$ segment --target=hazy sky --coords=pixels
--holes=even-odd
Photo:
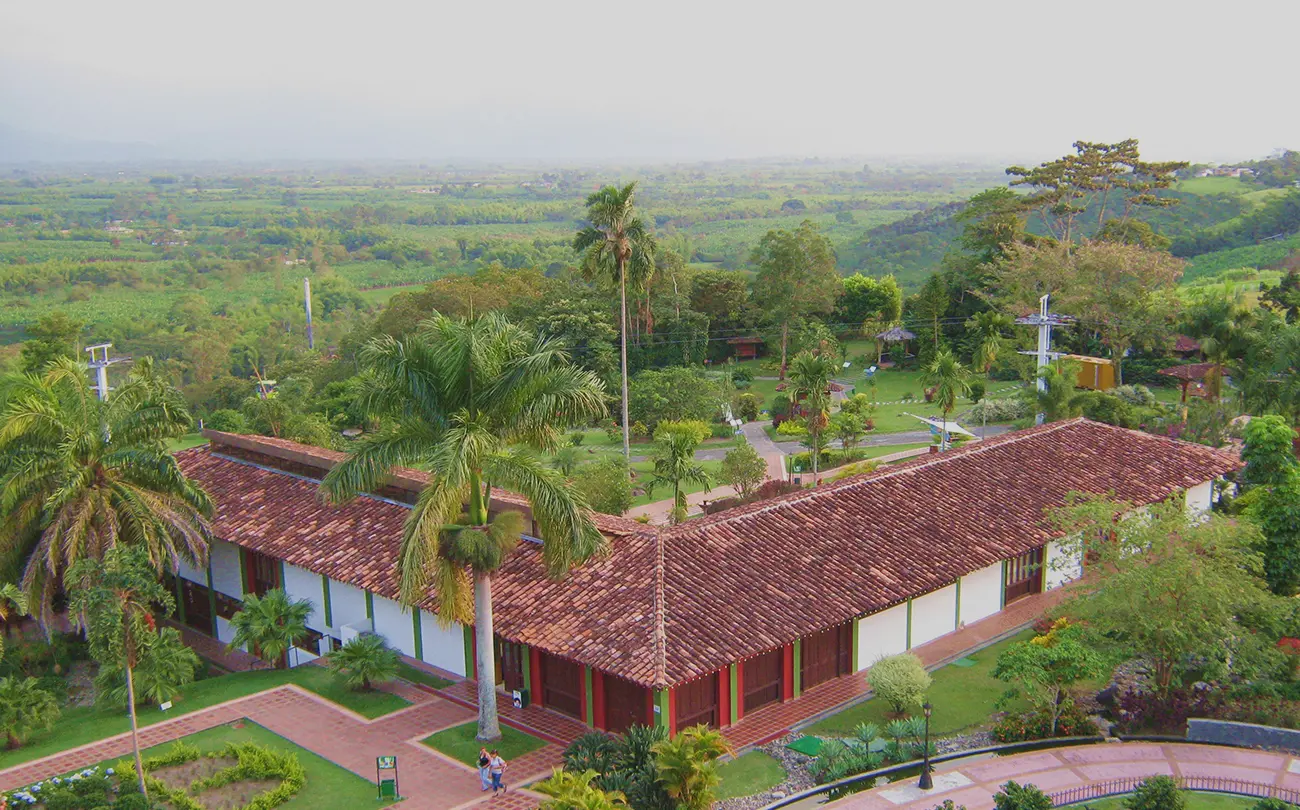
[[[45,137],[149,143],[171,157],[282,157],[558,159],[974,154],[1040,159],[1065,153],[1072,141],[1139,137],[1146,157],[1224,160],[1263,155],[1278,147],[1300,148],[1294,33],[1300,29],[1300,0],[1205,2],[1011,0],[794,2],[460,0],[456,2],[225,0],[218,2],[0,0],[0,126]]]

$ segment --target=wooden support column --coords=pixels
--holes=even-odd
[[[788,701],[794,697],[794,644],[786,644],[782,651],[782,701]]]
[[[793,697],[797,697],[801,695],[802,691],[802,685],[801,681],[802,675],[801,671],[802,657],[802,639],[796,639],[793,643]]]
[[[735,663],[728,668],[723,670],[719,674],[717,681],[718,722],[720,728],[728,726],[735,721],[734,705],[731,699],[735,675]]]

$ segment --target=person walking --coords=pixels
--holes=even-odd
[[[508,765],[500,755],[497,749],[493,749],[490,755],[489,768],[494,796],[498,790],[505,791],[506,787],[503,781],[503,775]]]
[[[480,749],[478,757],[478,768],[482,791],[487,791],[491,786],[490,768],[491,758],[487,749],[484,747]]]

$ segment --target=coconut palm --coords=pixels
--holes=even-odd
[[[323,493],[335,503],[381,488],[390,470],[409,466],[430,474],[405,524],[398,561],[401,600],[407,605],[423,605],[435,580],[439,621],[474,624],[477,640],[479,740],[494,740],[501,736],[496,710],[491,575],[515,546],[525,526],[519,512],[505,510],[491,519],[492,486],[500,486],[525,496],[543,538],[542,557],[548,572],[555,577],[607,547],[583,498],[537,454],[557,449],[564,429],[589,422],[605,413],[603,385],[595,375],[572,365],[560,342],[531,334],[495,313],[458,321],[437,314],[401,341],[385,335],[364,346],[359,358],[367,370],[361,404],[364,411],[385,419],[381,430],[356,441],[354,453],[330,471],[322,483]]]
[[[399,660],[397,652],[386,644],[383,637],[370,633],[365,633],[350,640],[340,648],[329,654],[327,661],[330,671],[342,677],[349,687],[366,691],[372,690],[374,683],[381,683],[393,680],[397,676]]]
[[[31,610],[47,622],[53,595],[59,591],[65,571],[81,559],[99,559],[118,543],[143,547],[155,571],[174,570],[179,559],[204,568],[211,531],[206,518],[212,512],[212,501],[199,486],[185,477],[164,442],[190,430],[191,418],[179,393],[156,373],[150,360],[138,361],[126,381],[102,402],[89,385],[86,365],[58,358],[40,375],[9,376],[0,382],[0,577],[19,578]]]
[[[636,183],[632,182],[620,188],[607,186],[590,195],[586,201],[588,226],[579,231],[573,242],[573,248],[582,255],[582,266],[586,276],[608,275],[620,286],[621,406],[624,456],[630,458],[630,442],[628,409],[627,314],[627,288],[630,282],[634,289],[640,289],[654,272],[656,243],[644,221],[636,215],[633,199]]]
[[[228,648],[243,647],[265,659],[278,668],[286,663],[285,658],[288,650],[307,635],[306,621],[314,610],[309,600],[291,600],[283,589],[270,589],[260,597],[252,594],[245,596],[242,609],[229,619],[234,634]]]
[[[828,357],[804,351],[796,356],[791,363],[790,380],[793,390],[795,402],[804,407],[809,440],[814,486],[817,481],[820,454],[823,446],[822,437],[829,422],[830,399],[829,386],[837,365]]]
[[[67,572],[67,578],[72,587],[69,611],[84,630],[94,659],[101,662],[120,662],[125,671],[127,704],[140,791],[147,796],[139,744],[134,675],[134,671],[146,649],[157,637],[153,605],[160,605],[164,615],[170,613],[174,604],[171,596],[158,579],[147,550],[140,547],[117,546],[107,550],[103,559],[88,558],[77,561]]]
[[[683,729],[674,739],[658,742],[653,746],[658,781],[683,810],[706,810],[712,806],[715,796],[714,792],[721,780],[716,760],[733,752],[722,734],[703,725]]]
[[[653,475],[646,484],[647,494],[651,494],[656,487],[667,486],[672,488],[674,505],[669,521],[674,525],[684,521],[687,511],[686,496],[682,489],[683,484],[698,484],[710,489],[713,482],[711,477],[702,466],[695,461],[695,452],[700,442],[697,437],[686,431],[670,430],[661,432],[656,438],[657,447],[653,464]]]
[[[19,748],[32,732],[51,728],[61,714],[57,698],[49,691],[41,688],[38,678],[15,676],[0,678],[0,733],[4,734],[9,748]]]
[[[922,380],[925,386],[935,388],[934,401],[939,407],[943,416],[944,428],[941,432],[941,449],[946,449],[948,416],[954,408],[959,397],[966,396],[970,393],[970,370],[959,362],[951,351],[946,349],[938,352],[923,371]]]

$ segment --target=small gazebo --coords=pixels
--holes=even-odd
[[[884,346],[889,343],[895,343],[902,342],[906,346],[907,342],[915,339],[916,335],[900,326],[896,326],[874,335],[878,347],[878,364],[882,362]]]
[[[1203,381],[1214,373],[1216,363],[1196,363],[1194,364],[1181,365],[1158,370],[1158,374],[1175,379],[1180,385],[1182,393],[1181,402],[1186,404],[1190,384],[1197,383],[1192,395],[1204,397],[1210,396],[1209,390],[1204,386]]]

